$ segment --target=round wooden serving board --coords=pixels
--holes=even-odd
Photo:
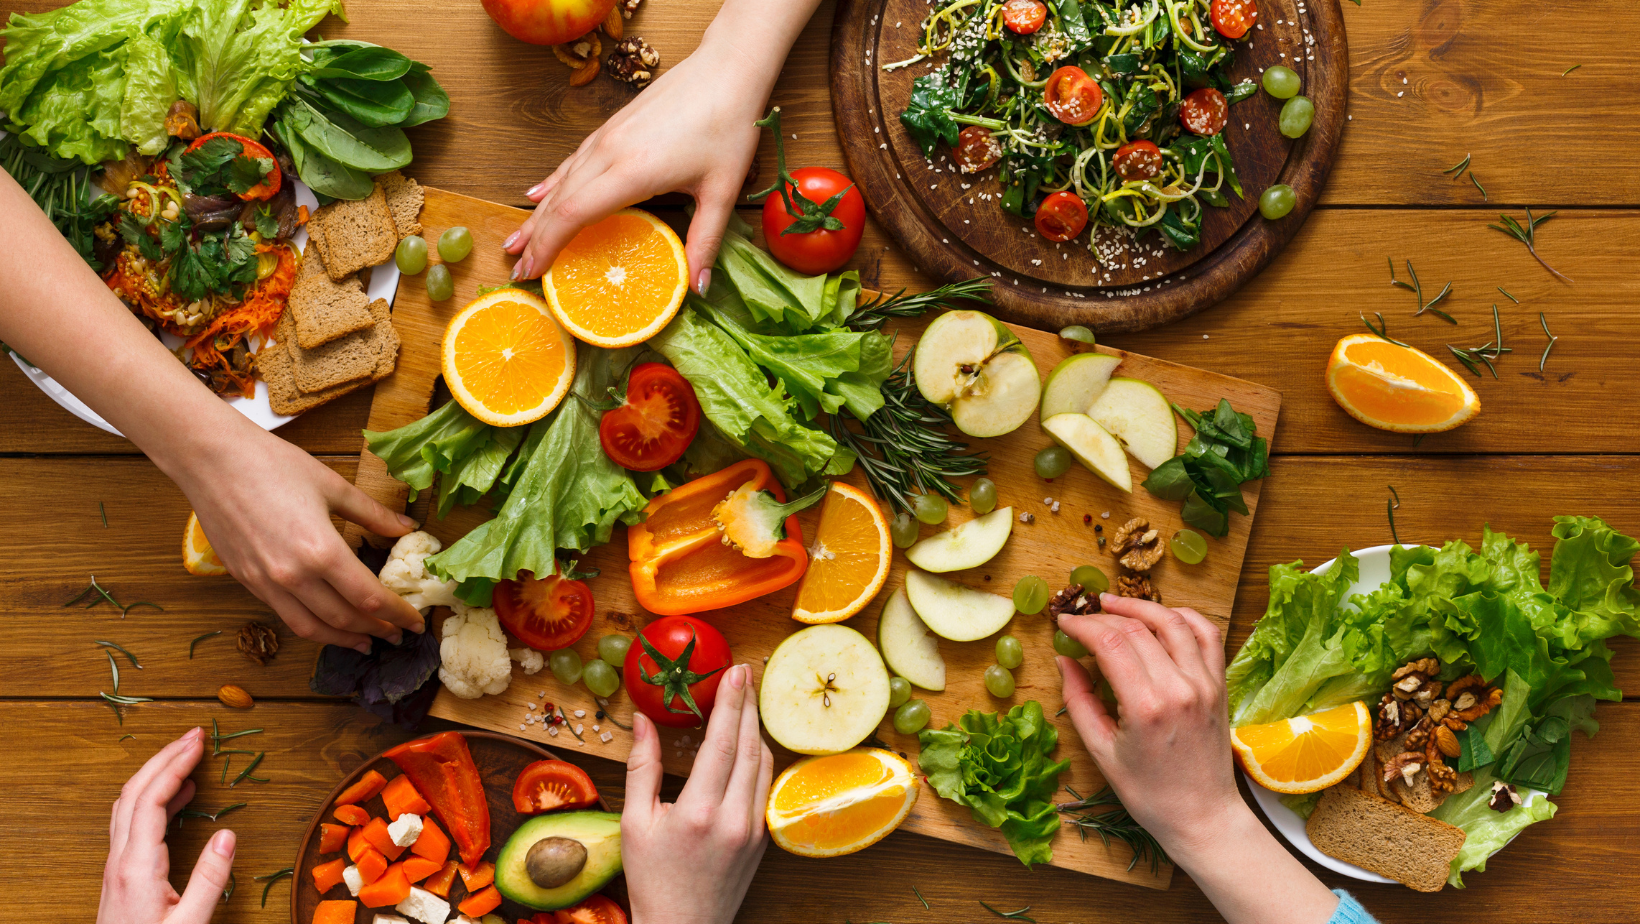
[[[1058,245],[1035,234],[1029,220],[1002,211],[995,168],[971,176],[956,172],[948,151],[937,151],[931,164],[899,121],[917,78],[944,64],[945,56],[887,72],[880,66],[915,56],[923,18],[932,8],[926,0],[839,0],[831,38],[831,93],[839,138],[853,178],[871,211],[922,270],[950,282],[985,275],[993,277],[993,296],[1007,320],[1048,329],[1079,323],[1101,332],[1139,331],[1181,318],[1223,299],[1263,268],[1297,231],[1317,199],[1332,164],[1345,119],[1348,57],[1338,0],[1263,0],[1252,40],[1237,43],[1231,80],[1257,79],[1265,68],[1280,63],[1296,69],[1317,110],[1311,130],[1295,142],[1276,130],[1280,103],[1261,91],[1232,107],[1226,138],[1245,196],[1238,199],[1226,184],[1229,208],[1204,207],[1202,242],[1187,253],[1174,250],[1153,233],[1135,241],[1101,228],[1101,251],[1115,250],[1102,264],[1088,248],[1086,236]],[[1258,194],[1276,182],[1292,185],[1299,201],[1289,216],[1271,223],[1257,213]]]

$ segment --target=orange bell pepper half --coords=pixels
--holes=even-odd
[[[645,609],[660,615],[684,615],[732,606],[779,590],[797,582],[806,570],[808,558],[795,512],[783,520],[784,537],[773,540],[768,557],[752,557],[724,541],[724,530],[713,512],[743,485],[751,491],[767,491],[783,504],[786,495],[765,461],[751,458],[684,484],[652,499],[645,509],[645,521],[628,529],[630,574],[637,600]]]

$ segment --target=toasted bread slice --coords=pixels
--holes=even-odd
[[[397,227],[381,186],[377,184],[370,195],[363,200],[334,202],[318,209],[309,220],[308,229],[328,275],[333,281],[340,282],[360,270],[384,263],[392,257],[398,241]]]
[[[1327,855],[1398,881],[1419,892],[1438,892],[1446,885],[1451,863],[1467,839],[1464,830],[1349,786],[1335,786],[1325,791],[1305,827],[1312,844]]]
[[[369,309],[377,327],[377,332],[381,339],[381,350],[373,377],[373,381],[385,378],[395,370],[397,357],[401,344],[401,340],[391,321],[391,312],[389,304],[383,298],[370,302]]]
[[[297,388],[290,354],[283,344],[270,344],[256,354],[257,368],[268,389],[270,406],[274,413],[288,416],[300,414],[371,383],[371,379],[363,379],[308,394]]]
[[[294,323],[282,319],[275,336],[291,355],[295,380],[298,388],[305,393],[315,393],[339,384],[369,378],[375,374],[382,353],[392,335],[390,323],[384,331],[374,321],[369,328],[355,332],[311,350],[304,348],[294,336]]]
[[[376,185],[383,190],[400,240],[413,235],[421,234],[423,229],[418,219],[425,200],[424,189],[413,179],[405,177],[398,170],[375,176]]]
[[[1413,781],[1410,785],[1400,778],[1391,781],[1390,786],[1400,803],[1412,811],[1422,814],[1432,811],[1439,806],[1444,797],[1433,790],[1428,772],[1421,772],[1415,776]]]
[[[369,300],[356,276],[350,276],[338,282],[330,279],[317,255],[316,248],[311,239],[304,260],[304,269],[293,285],[287,304],[287,316],[293,318],[296,341],[305,349],[314,349],[351,333],[371,327],[376,322],[369,310]],[[318,270],[308,271],[309,264],[320,266]]]

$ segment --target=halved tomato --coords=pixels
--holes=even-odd
[[[1163,157],[1157,145],[1147,140],[1140,140],[1127,143],[1118,149],[1113,159],[1113,165],[1116,173],[1125,181],[1149,180],[1160,174],[1163,166]]]
[[[1044,102],[1052,114],[1063,123],[1080,126],[1091,122],[1098,113],[1103,101],[1103,89],[1082,69],[1072,64],[1056,69],[1050,76],[1044,88]]]
[[[1180,103],[1179,119],[1184,128],[1198,135],[1209,136],[1217,134],[1223,130],[1228,121],[1228,103],[1223,93],[1213,87],[1203,87],[1186,95]]]
[[[1210,18],[1214,29],[1227,38],[1238,39],[1242,37],[1256,24],[1259,11],[1255,0],[1213,0],[1210,10]]]
[[[500,622],[507,631],[530,647],[542,651],[552,651],[570,646],[580,639],[591,625],[594,613],[594,602],[591,590],[584,582],[556,574],[537,579],[529,572],[520,572],[518,579],[499,581],[494,588],[493,604]]]
[[[1047,15],[1047,6],[1040,0],[1007,0],[1003,7],[1003,20],[1008,29],[1016,34],[1025,35],[1036,33],[1043,25]]]
[[[628,924],[627,915],[618,904],[611,899],[601,894],[594,894],[581,902],[568,908],[537,914],[533,919],[533,924]]]
[[[634,471],[655,471],[673,463],[680,458],[698,431],[701,411],[692,385],[672,367],[664,363],[653,362],[636,365],[630,373],[623,404],[603,414],[599,427],[600,442],[607,456],[621,466]]]
[[[1002,152],[991,131],[987,127],[970,125],[965,127],[959,132],[957,144],[953,150],[953,157],[962,173],[975,173],[993,166],[1000,158]]]
[[[1071,191],[1060,191],[1048,195],[1039,206],[1035,214],[1034,223],[1037,230],[1046,239],[1058,242],[1068,241],[1076,237],[1088,224],[1088,210],[1082,199]]]
[[[561,760],[542,760],[529,765],[517,776],[512,793],[514,807],[521,815],[562,809],[582,808],[598,803],[598,792],[588,774],[576,765]]]

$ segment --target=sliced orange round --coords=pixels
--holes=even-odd
[[[640,343],[660,332],[679,310],[688,288],[687,263],[682,242],[671,228],[654,215],[640,209],[626,209],[581,230],[559,254],[542,279],[543,289],[558,321],[578,339],[601,347],[622,347]]]
[[[1471,387],[1455,371],[1418,349],[1394,344],[1372,334],[1353,334],[1340,339],[1329,359],[1326,376],[1328,389],[1336,402],[1350,415],[1372,427],[1402,433],[1430,433],[1453,429],[1474,417],[1480,411],[1480,401]]]
[[[910,763],[892,752],[876,748],[860,748],[836,754],[806,758],[792,765],[775,780],[768,797],[766,820],[773,841],[788,852],[807,857],[833,857],[857,852],[884,838],[904,821],[918,797],[917,779]]]
[[[1259,725],[1231,729],[1232,745],[1238,760],[1249,776],[1266,788],[1280,793],[1301,794],[1319,791],[1340,782],[1359,766],[1373,742],[1370,714],[1365,703],[1360,701],[1313,714]]]
[[[442,345],[442,372],[451,393],[464,409],[486,423],[502,426],[517,426],[535,421],[553,410],[563,400],[573,382],[576,365],[575,341],[558,325],[545,301],[527,291],[504,287],[479,298],[463,308],[449,324]]]
[[[892,557],[889,523],[873,497],[846,483],[833,482],[824,500],[814,540],[809,552],[809,564],[800,584],[792,616],[798,621],[811,624],[841,622],[861,611],[882,588],[887,579]]]
[[[212,547],[201,526],[196,515],[191,511],[185,529],[182,546],[183,563],[187,572],[193,575],[224,575],[230,573]]]

